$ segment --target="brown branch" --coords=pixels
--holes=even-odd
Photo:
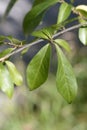
[[[45,40],[42,39],[40,39],[36,41],[29,44],[27,44],[18,49],[17,49],[9,54],[8,54],[5,56],[1,58],[0,57],[0,62],[5,60],[9,58],[9,57],[18,53],[22,51],[27,48],[32,46]],[[65,33],[66,32],[74,30],[82,26],[86,26],[87,24],[87,22],[83,24],[78,24],[66,29],[59,32],[54,35],[53,34],[53,39],[55,39],[59,36]]]

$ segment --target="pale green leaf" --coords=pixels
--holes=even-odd
[[[56,78],[56,82],[57,88],[59,92],[65,99],[68,103],[71,103],[74,99],[76,97],[77,91],[77,84],[75,76],[71,65],[68,60],[67,60],[65,56],[59,47],[55,44],[57,52],[58,58],[58,68]]]
[[[57,23],[60,23],[64,21],[68,18],[71,13],[72,6],[69,4],[65,2],[63,2],[60,6],[59,10]]]
[[[15,66],[12,62],[8,61],[5,61],[6,64],[8,68],[12,81],[12,82],[18,86],[20,86],[23,82],[22,76],[21,75],[18,70],[17,70]]]
[[[87,19],[87,5],[79,5],[76,7],[76,11],[79,12],[80,15],[86,17]]]
[[[65,40],[61,39],[56,39],[55,42],[57,44],[64,48],[66,51],[70,52],[71,49],[69,45]]]
[[[6,92],[6,94],[10,99],[12,97],[14,89],[13,83],[11,79],[10,74],[6,67],[7,66],[4,66],[1,62],[0,65],[0,88],[5,94]]]
[[[48,76],[49,67],[50,57],[50,47],[48,44],[44,46],[34,57],[29,64],[27,68],[27,74],[26,72],[27,76],[27,83],[31,91],[32,90],[37,88],[45,82]]]
[[[85,45],[87,45],[87,28],[85,27],[81,28],[79,30],[79,38],[81,42]]]
[[[39,4],[38,4],[31,9],[26,15],[23,22],[23,29],[25,34],[30,34],[37,26],[40,22],[46,10],[51,6],[57,3],[58,3],[59,0],[48,0],[43,2],[42,2]]]

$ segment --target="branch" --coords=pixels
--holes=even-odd
[[[64,30],[57,33],[53,36],[54,39],[59,36],[69,31],[74,30],[82,26],[86,26],[87,24],[87,22],[83,24],[78,24]]]
[[[24,50],[25,49],[30,47],[34,45],[44,41],[44,39],[40,39],[36,41],[29,44],[25,45],[18,49],[14,51],[9,54],[8,54],[5,56],[1,58],[0,57],[0,62],[5,60],[9,58],[9,57],[18,53]],[[82,26],[86,26],[87,25],[87,21],[86,23],[80,24],[75,25],[71,27],[59,32],[54,35],[53,34],[53,39],[55,39],[59,36],[65,33],[66,32],[77,29],[78,28]]]

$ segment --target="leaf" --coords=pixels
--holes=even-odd
[[[71,65],[68,60],[67,60],[65,56],[59,47],[55,44],[57,52],[58,58],[58,68],[56,78],[56,82],[57,88],[59,92],[65,99],[68,103],[71,103],[74,99],[76,97],[77,91],[77,84],[75,76]]]
[[[34,0],[33,7],[41,3],[47,1],[45,0]]]
[[[0,53],[0,58],[1,58],[7,55],[8,54],[9,54],[15,49],[13,48],[8,48],[6,49],[1,52]]]
[[[77,9],[75,10],[79,12],[81,16],[83,16],[87,18],[87,5],[79,5],[75,8]]]
[[[18,71],[13,63],[9,61],[5,61],[6,64],[8,68],[12,81],[12,82],[18,86],[20,86],[23,82],[23,80],[21,75]]]
[[[71,12],[72,6],[71,5],[66,3],[67,2],[63,2],[60,7],[59,10],[58,18],[57,23],[60,23],[66,20],[69,16]]]
[[[70,52],[71,49],[69,45],[65,40],[61,39],[56,39],[55,42],[57,44],[64,48],[66,51]]]
[[[48,29],[43,28],[43,29],[36,31],[35,30],[32,34],[32,36],[38,37],[43,39],[47,39],[47,41],[50,37],[51,39],[51,35]]]
[[[50,47],[48,44],[44,46],[34,57],[29,64],[27,68],[27,73],[26,71],[27,77],[27,82],[30,89],[31,90],[36,89],[37,88],[45,82],[48,76],[49,67],[50,57]]]
[[[0,38],[0,42],[4,42],[8,40],[9,41],[13,44],[20,45],[21,45],[25,44],[25,40],[23,41],[17,40],[19,39],[14,38],[11,36],[5,36],[1,35]]]
[[[82,27],[84,28],[79,28],[79,38],[81,42],[85,45],[87,45],[87,27]]]
[[[17,45],[21,45],[25,44],[25,41],[21,41],[17,39],[12,37],[13,36],[5,36],[5,39],[9,40],[10,42]]]
[[[59,0],[48,0],[44,2],[42,2],[39,4],[33,7],[26,15],[23,22],[23,29],[25,34],[30,34],[37,26],[40,22],[46,10],[51,6],[57,3]]]
[[[69,23],[70,23],[70,20],[57,24],[51,25],[52,26],[45,27],[39,30],[34,31],[32,34],[32,36],[39,37],[39,38],[48,39],[52,37],[54,35],[52,34],[56,34],[54,33],[59,30]]]
[[[12,8],[18,0],[10,0],[10,1],[6,9],[4,16],[4,18],[8,15]]]
[[[13,83],[10,76],[9,72],[6,67],[7,66],[4,66],[1,62],[0,65],[0,87],[3,92],[7,94],[8,97],[11,98],[13,94],[14,88]]]

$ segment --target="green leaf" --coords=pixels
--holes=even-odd
[[[39,30],[34,31],[32,34],[32,36],[39,37],[39,38],[48,39],[52,37],[55,33],[56,31],[61,30],[64,26],[68,24],[72,21],[74,20],[72,19],[61,23],[52,25],[47,27],[45,27]]]
[[[44,46],[34,57],[29,64],[27,68],[27,74],[26,72],[27,76],[27,82],[30,89],[31,90],[32,90],[37,88],[45,82],[48,76],[49,67],[50,57],[50,47],[48,44]]]
[[[23,22],[23,29],[25,34],[30,34],[37,26],[40,22],[46,10],[51,6],[57,3],[59,0],[48,0],[44,2],[42,2],[39,4],[33,7],[26,15]]]
[[[47,41],[50,37],[51,39],[51,35],[48,29],[43,28],[43,29],[36,31],[35,30],[32,34],[32,36],[38,37],[43,39],[47,39]]]
[[[15,48],[8,48],[6,49],[1,52],[0,53],[0,58],[1,58],[12,52],[14,49]]]
[[[21,45],[25,44],[25,40],[23,41],[17,40],[19,39],[14,38],[11,36],[5,36],[1,35],[0,38],[0,42],[4,42],[8,40],[9,41],[13,44],[20,45]]]
[[[12,37],[13,36],[5,36],[5,39],[9,40],[10,42],[17,45],[21,45],[25,44],[25,41],[21,41],[17,39]]]
[[[85,45],[87,45],[87,28],[85,27],[81,28],[79,28],[79,38],[81,42]]]
[[[58,68],[56,78],[56,82],[57,88],[59,92],[65,99],[68,103],[71,103],[74,99],[76,97],[77,91],[77,84],[75,76],[71,65],[68,60],[67,60],[65,56],[59,47],[55,44],[57,52],[58,58]]]
[[[86,17],[87,19],[87,5],[79,5],[76,7],[76,11],[79,12],[80,15]]]
[[[13,63],[9,61],[5,61],[6,64],[8,68],[12,81],[12,82],[18,86],[20,86],[23,82],[23,80],[21,75],[18,71]]]
[[[33,7],[41,3],[47,1],[45,0],[34,0]]]
[[[0,65],[0,87],[3,92],[7,94],[8,97],[11,98],[13,94],[14,88],[13,83],[10,76],[9,72],[6,67],[7,66],[4,66],[1,62]]]
[[[69,4],[65,2],[63,2],[60,7],[59,10],[58,18],[57,23],[60,23],[64,21],[68,18],[71,13],[72,6]]]
[[[10,1],[6,9],[4,16],[4,18],[8,15],[12,8],[18,0],[10,0]]]
[[[62,47],[67,51],[70,52],[71,49],[69,45],[65,40],[61,39],[57,39],[55,40],[54,40],[56,44],[60,45]]]

